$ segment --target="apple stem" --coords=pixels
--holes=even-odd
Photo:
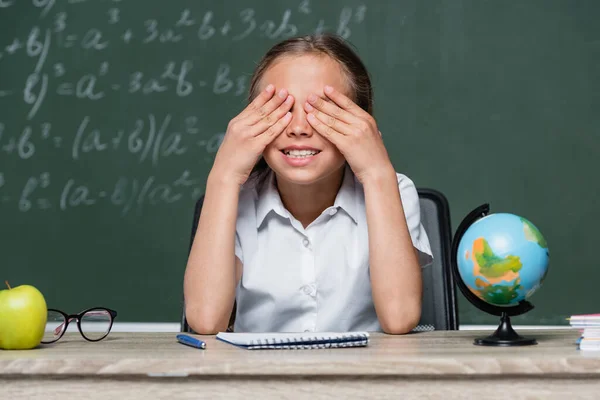
[[[6,279],[5,283],[9,290],[11,289],[11,288],[7,280]]]

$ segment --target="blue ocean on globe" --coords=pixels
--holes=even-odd
[[[542,284],[548,272],[549,260],[549,252],[547,242],[536,226],[523,217],[507,213],[489,214],[478,220],[467,229],[458,246],[457,263],[461,279],[473,294],[489,304],[500,306],[514,306],[523,300],[527,300]]]

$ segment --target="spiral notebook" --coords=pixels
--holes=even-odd
[[[258,349],[320,349],[331,348],[362,347],[367,346],[369,342],[369,334],[366,332],[324,332],[302,333],[241,333],[219,332],[216,337],[217,339],[230,344],[251,350]]]

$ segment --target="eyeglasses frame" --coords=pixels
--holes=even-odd
[[[61,310],[48,308],[46,312],[56,312],[62,315],[65,319],[65,326],[61,333],[59,337],[54,340],[50,341],[44,341],[42,338],[41,344],[51,344],[56,342],[62,338],[64,334],[67,330],[69,324],[74,318],[77,322],[77,325],[79,332],[84,339],[91,342],[97,342],[104,339],[110,332],[112,328],[114,320],[117,316],[117,311],[103,307],[93,307],[80,312],[81,313],[76,314],[67,314]],[[95,310],[99,310],[108,312],[111,318],[109,327],[105,335],[97,339],[91,339],[85,336],[81,328],[81,319],[83,315],[89,312]]]

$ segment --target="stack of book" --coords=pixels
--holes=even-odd
[[[600,314],[585,314],[581,315],[574,315],[569,319],[571,327],[580,329],[581,335],[577,343],[580,350],[600,350]]]

